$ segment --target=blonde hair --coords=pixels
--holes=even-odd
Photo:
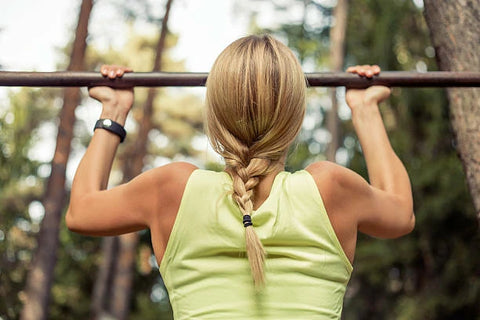
[[[299,133],[304,118],[306,82],[304,74],[298,60],[290,49],[269,35],[262,36],[248,36],[237,40],[228,46],[217,58],[208,77],[206,99],[206,132],[213,147],[225,160],[226,166],[225,171],[229,173],[233,180],[233,196],[243,216],[250,216],[253,211],[253,192],[262,177],[273,171]],[[246,249],[255,285],[259,289],[265,282],[263,269],[265,256],[265,251],[252,225],[245,224]]]

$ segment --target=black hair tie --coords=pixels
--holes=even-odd
[[[253,225],[251,220],[251,216],[249,215],[243,215],[243,224],[245,228],[249,226],[252,226]]]

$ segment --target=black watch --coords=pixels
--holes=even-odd
[[[112,120],[108,119],[99,119],[95,124],[94,128],[94,132],[98,128],[107,130],[119,136],[120,138],[120,142],[121,144],[124,140],[126,136],[126,131],[123,126],[116,122]]]

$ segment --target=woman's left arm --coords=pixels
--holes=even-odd
[[[117,148],[120,142],[120,137],[109,131],[102,129],[96,129],[85,154],[80,163],[74,178],[72,186],[70,202],[66,217],[67,227],[73,231],[93,235],[108,235],[125,233],[142,229],[148,227],[149,221],[149,213],[152,203],[148,206],[145,204],[153,199],[152,192],[154,186],[152,182],[154,173],[143,174],[127,184],[109,190],[105,190],[107,186],[110,173]],[[108,119],[114,121],[123,126],[133,103],[133,89],[114,89],[107,87],[94,87],[89,89],[90,96],[102,103],[101,119]],[[124,67],[114,66],[102,66],[101,71],[103,75],[112,79],[119,77],[132,70]]]
[[[120,137],[110,131],[96,129],[85,154],[81,161],[76,173],[72,189],[72,194],[79,193],[85,193],[92,190],[101,190],[106,188],[115,154],[120,141]],[[102,110],[100,119],[107,119],[115,122],[119,124],[123,127],[133,103],[133,88],[116,90],[108,87],[91,87],[89,91],[90,96],[99,101],[102,105]],[[103,75],[112,79],[123,76],[124,73],[132,70],[124,67],[110,66],[102,66],[101,71]]]

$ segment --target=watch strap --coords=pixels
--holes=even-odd
[[[98,120],[97,120],[94,127],[94,131],[97,129],[104,129],[113,133],[119,136],[120,138],[120,142],[121,144],[124,140],[126,136],[126,131],[123,126],[116,122],[110,119],[100,119]]]

